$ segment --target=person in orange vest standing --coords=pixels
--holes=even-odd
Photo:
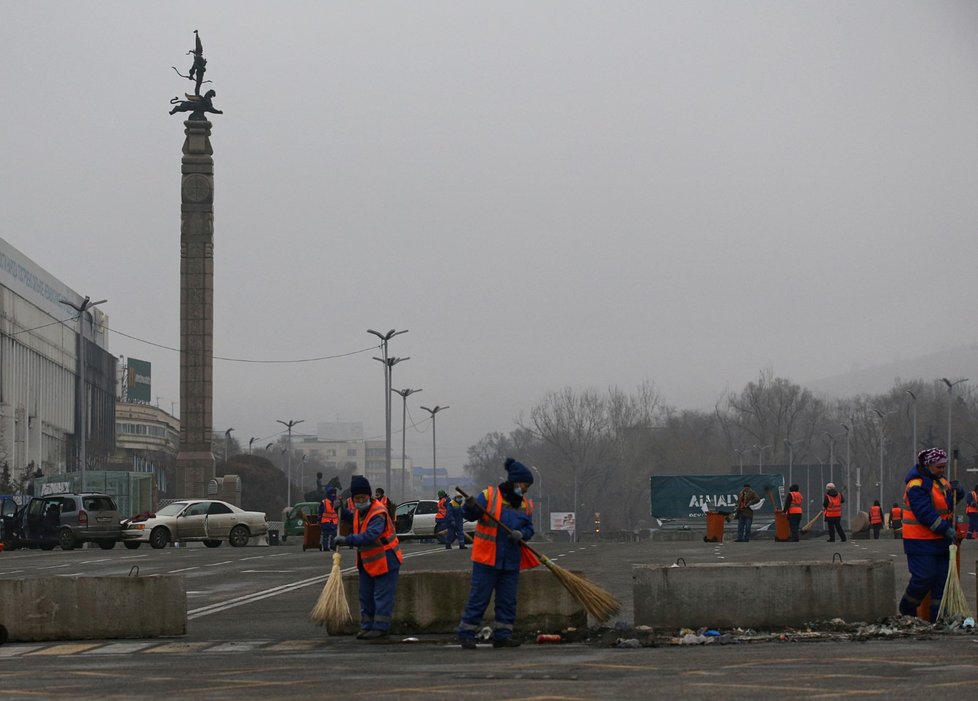
[[[883,512],[879,500],[875,500],[869,511],[869,522],[872,530],[874,539],[879,539],[881,530],[883,525]]]
[[[400,567],[403,558],[394,526],[387,509],[381,502],[372,499],[370,484],[365,477],[357,475],[352,477],[350,490],[355,512],[351,514],[345,509],[341,518],[353,520],[351,534],[337,537],[334,541],[337,547],[344,545],[356,547],[359,578],[360,630],[356,637],[373,642],[387,639],[389,632]]]
[[[978,538],[978,484],[974,489],[966,495],[966,512],[968,520],[968,528],[966,537],[969,539],[974,539]]]
[[[797,484],[792,484],[789,489],[785,504],[784,509],[788,517],[792,542],[799,542],[799,536],[800,524],[803,512],[803,497]]]
[[[395,520],[396,506],[386,495],[384,489],[378,486],[375,490],[374,498],[385,506],[392,520]]]
[[[902,525],[902,508],[896,503],[894,503],[890,510],[889,527],[893,532],[893,538],[896,539],[900,538]]]
[[[843,543],[846,541],[846,535],[841,527],[842,505],[845,501],[845,497],[838,491],[835,484],[831,482],[826,485],[826,492],[823,501],[823,508],[825,520],[828,528],[829,534],[828,542],[835,542],[836,535],[837,533]]]
[[[949,483],[945,476],[947,453],[939,448],[931,448],[918,453],[917,462],[906,475],[902,524],[904,552],[907,556],[910,580],[899,605],[899,612],[904,615],[916,615],[917,609],[927,594],[931,593],[930,620],[934,622],[941,605],[950,559],[949,546],[959,542],[954,523],[953,504],[965,496],[958,483]]]
[[[448,505],[450,500],[447,493],[443,490],[439,490],[437,494],[438,498],[436,515],[435,519],[434,534],[437,539],[442,537],[446,538],[446,549],[451,549],[448,531],[449,526],[448,513]]]
[[[476,497],[469,497],[463,505],[463,514],[467,520],[476,522],[472,551],[472,575],[469,595],[457,632],[462,649],[476,648],[476,635],[491,597],[495,594],[495,620],[493,636],[493,648],[518,647],[521,641],[513,638],[513,628],[516,618],[519,572],[540,563],[521,543],[530,540],[534,533],[532,521],[533,504],[525,495],[534,480],[531,472],[523,463],[507,457],[504,464],[508,478],[496,487],[488,487]],[[496,521],[508,526],[510,533],[498,525]],[[497,521],[491,519],[485,514],[491,514]]]
[[[339,519],[339,515],[336,508],[336,490],[333,486],[326,490],[325,497],[321,502],[319,506],[319,518],[321,530],[321,550],[325,551],[329,551],[333,550],[333,541],[336,537]]]

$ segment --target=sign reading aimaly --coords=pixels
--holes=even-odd
[[[701,518],[709,511],[731,512],[735,510],[738,495],[744,484],[749,484],[762,500],[753,507],[755,515],[766,515],[773,519],[774,508],[780,508],[780,504],[772,504],[767,494],[773,494],[776,499],[781,499],[784,491],[784,477],[779,474],[753,474],[749,475],[684,475],[651,477],[651,514],[657,518],[678,519]]]

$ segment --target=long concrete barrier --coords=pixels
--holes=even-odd
[[[874,621],[895,614],[894,570],[892,561],[861,560],[845,562],[807,561],[797,562],[696,564],[684,567],[640,564],[633,567],[634,624],[668,628],[731,627],[756,628],[798,626],[812,621],[839,618],[848,621]]]
[[[457,627],[467,601],[471,580],[470,571],[416,571],[400,573],[392,616],[391,631],[396,634],[427,633],[453,633]],[[549,571],[541,568],[520,573],[516,631],[557,631],[569,627],[582,627],[587,625],[587,614],[580,605]],[[328,630],[330,634],[354,634],[359,628],[358,576],[353,573],[344,576],[344,589],[353,617],[353,623],[336,630]],[[490,625],[494,619],[494,599],[487,609],[483,624]]]
[[[156,575],[152,576],[60,577],[45,577],[0,579],[0,641],[5,634],[10,641],[33,641],[153,637],[186,634],[187,621],[187,600],[184,577],[180,575]]]

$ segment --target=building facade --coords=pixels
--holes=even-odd
[[[116,406],[116,451],[112,461],[112,467],[133,472],[150,473],[155,476],[157,488],[163,493],[168,493],[179,447],[180,421],[160,408],[150,404],[130,402],[119,402]]]
[[[108,317],[98,308],[90,308],[81,318],[71,304],[81,308],[85,299],[4,240],[0,238],[0,466],[6,463],[16,481],[29,472],[50,475],[79,470],[82,429],[85,433],[86,469],[99,469],[115,448],[115,357],[108,352]],[[84,370],[80,369],[79,358],[85,358]],[[78,389],[84,376],[84,392]]]

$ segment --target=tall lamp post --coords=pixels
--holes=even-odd
[[[771,445],[760,446],[756,445],[751,446],[758,451],[758,473],[761,474],[762,472],[762,461],[763,451],[772,447]]]
[[[916,394],[908,389],[904,391],[911,398],[912,406],[912,430],[913,436],[911,464],[916,464],[917,432],[917,405],[916,407],[917,398]]]
[[[449,406],[441,406],[437,405],[433,408],[430,408],[422,406],[421,409],[427,411],[431,415],[432,426],[433,478],[433,491],[437,497],[437,475],[436,452],[436,414],[439,412],[449,408]]]
[[[249,455],[253,454],[253,444],[257,438],[258,437],[251,437],[249,440]]]
[[[834,450],[835,436],[826,431],[824,434],[828,440],[830,449],[829,458],[829,481],[834,483]]]
[[[225,432],[225,465],[227,466],[229,463],[229,455],[230,435],[234,428],[228,428]]]
[[[382,356],[381,361],[384,365],[384,372],[385,384],[384,388],[385,404],[385,441],[386,445],[385,454],[386,483],[385,490],[390,492],[391,462],[391,386],[391,367],[402,359],[396,359],[394,363],[389,363],[388,342],[395,336],[408,332],[408,330],[397,331],[391,328],[386,334],[369,328],[366,332],[375,335],[381,342]]]
[[[745,449],[741,449],[733,448],[734,452],[738,454],[739,458],[739,474],[743,476],[743,464],[744,454],[749,449],[743,448]]]
[[[400,395],[403,401],[402,422],[402,445],[401,486],[400,501],[406,500],[406,440],[406,403],[407,397],[414,393],[422,391],[421,389],[404,389],[400,390],[392,388],[392,391]]]
[[[291,507],[291,484],[292,472],[291,463],[292,441],[292,431],[293,427],[304,422],[304,420],[290,420],[288,421],[277,420],[277,422],[287,427],[288,431],[287,462],[288,467],[287,472],[287,500],[286,507]]]
[[[960,383],[968,381],[968,378],[959,379],[952,382],[946,378],[942,377],[941,380],[947,386],[948,396],[948,425],[947,452],[950,457],[952,454],[952,446],[951,442],[952,428],[952,413],[953,399],[952,395],[954,386]],[[957,478],[956,471],[956,466],[952,465],[951,479]]]
[[[884,420],[888,413],[874,408],[873,410],[879,418],[879,498],[881,506],[884,502],[883,496],[884,474],[884,428],[885,430]]]
[[[528,466],[536,473],[538,484],[538,498],[542,508],[544,501],[544,494],[542,490],[542,476],[539,470],[533,465]],[[545,530],[545,523],[542,512],[541,510],[539,522],[540,521],[539,529],[541,533]],[[549,508],[548,510],[548,517],[549,515]]]
[[[846,424],[839,424],[844,429],[846,436],[846,485],[847,523],[851,524],[852,499],[851,498],[851,473],[850,450],[850,426]]]
[[[76,392],[76,396],[80,398],[76,403],[79,413],[79,426],[78,453],[79,469],[81,473],[81,483],[80,492],[85,490],[84,484],[87,459],[87,450],[86,439],[88,419],[88,395],[85,376],[86,366],[84,323],[86,313],[92,308],[109,301],[105,299],[92,303],[89,296],[85,296],[81,304],[77,305],[70,301],[61,298],[60,302],[74,309],[78,314],[79,323],[78,382],[79,388]]]
[[[793,480],[793,445],[796,443],[802,443],[806,441],[802,440],[792,441],[789,439],[785,439],[784,442],[788,449],[788,463],[789,465],[788,486],[794,483]]]

